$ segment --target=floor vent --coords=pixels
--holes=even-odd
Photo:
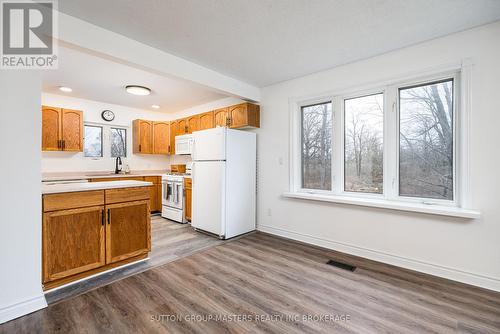
[[[333,266],[341,269],[346,270],[353,272],[355,271],[356,267],[351,265],[333,260],[329,260],[327,263],[328,265],[332,265]]]

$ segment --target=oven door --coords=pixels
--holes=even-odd
[[[171,206],[173,205],[173,200],[174,194],[173,196],[174,187],[174,183],[175,182],[164,180],[162,182],[162,205]]]
[[[182,182],[173,182],[172,186],[173,190],[173,194],[171,206],[169,203],[169,206],[182,210],[183,208],[183,186]]]

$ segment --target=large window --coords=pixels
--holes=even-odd
[[[292,149],[295,155],[292,167],[291,189],[295,192],[317,193],[321,195],[345,195],[350,200],[356,197],[363,197],[362,201],[372,200],[377,201],[384,199],[417,203],[459,206],[463,194],[457,194],[457,189],[464,189],[458,181],[463,182],[463,174],[465,157],[457,158],[456,136],[461,135],[456,129],[457,119],[457,87],[459,83],[460,73],[452,72],[442,75],[430,76],[426,79],[410,80],[395,84],[382,85],[361,93],[333,94],[322,99],[315,98],[316,104],[298,103],[297,113],[293,120],[294,124],[300,125],[300,132],[293,133]]]
[[[383,187],[383,94],[372,95],[348,99],[344,100],[344,117],[345,121],[344,134],[344,191],[375,193],[383,193]]]
[[[443,81],[399,89],[400,119],[399,160],[399,195],[404,196],[453,200],[454,159],[453,154],[453,79]]]
[[[333,116],[332,111],[332,102],[312,105],[301,107],[302,130],[301,128],[302,138],[302,188],[310,189],[331,190],[332,186],[331,161],[332,159],[332,120]]]
[[[84,157],[103,157],[103,129],[101,126],[85,125],[84,150]]]

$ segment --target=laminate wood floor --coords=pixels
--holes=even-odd
[[[261,233],[253,234],[218,245],[121,280],[73,298],[55,303],[44,309],[0,326],[0,333],[270,333],[500,333],[500,293],[490,291],[363,259],[290,241]],[[325,264],[331,258],[357,266],[354,273]]]
[[[189,224],[181,224],[165,219],[158,215],[151,216],[151,225],[152,249],[147,260],[108,272],[92,278],[78,282],[68,286],[46,293],[47,304],[51,304],[86,292],[124,278],[144,271],[162,264],[170,262],[191,254],[197,251],[223,243],[224,241],[201,233],[195,232]]]

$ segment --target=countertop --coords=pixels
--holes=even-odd
[[[135,181],[132,180],[128,181],[116,181],[94,182],[69,183],[61,184],[42,184],[42,194],[64,193],[73,192],[77,192],[98,190],[111,189],[121,188],[140,187],[145,187],[154,185],[150,182],[140,181]]]
[[[58,172],[42,173],[42,182],[53,181],[63,181],[85,179],[109,178],[130,177],[156,176],[160,176],[170,171],[167,170],[137,170],[127,174],[115,174],[111,172],[107,171],[85,172]]]

